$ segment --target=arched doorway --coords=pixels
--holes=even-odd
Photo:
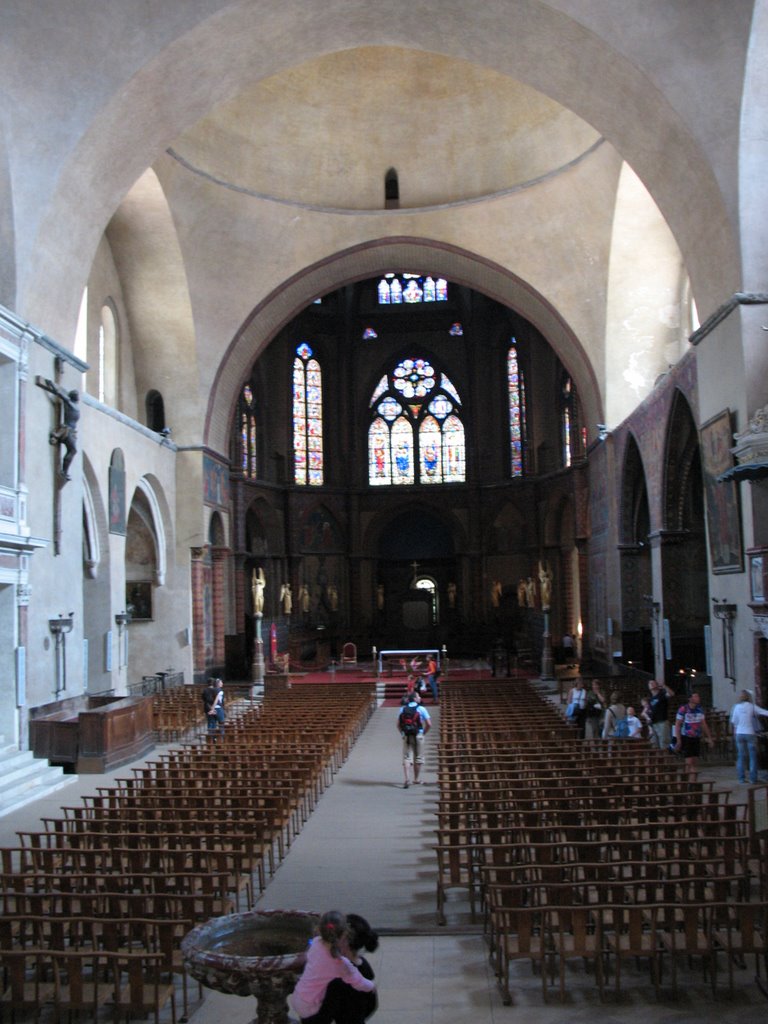
[[[440,609],[449,607],[449,586],[458,576],[455,541],[451,528],[433,509],[420,506],[395,514],[382,526],[377,545],[375,575],[379,598],[376,631],[381,645],[409,647],[435,647],[444,642],[448,621]]]

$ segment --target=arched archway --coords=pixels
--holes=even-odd
[[[651,673],[655,671],[652,629],[649,619],[648,596],[652,594],[652,567],[650,541],[650,517],[646,479],[642,459],[636,439],[630,433],[625,448],[622,472],[619,543],[621,583],[622,633],[622,649],[625,660]]]
[[[254,361],[285,326],[317,297],[358,281],[377,277],[391,270],[392,266],[406,267],[415,272],[438,274],[459,285],[470,287],[528,319],[552,348],[576,384],[585,424],[604,422],[604,416],[599,384],[589,356],[570,327],[543,295],[501,265],[456,246],[428,239],[394,236],[353,246],[308,266],[281,285],[257,305],[230,344],[218,368],[210,392],[205,424],[205,441],[214,451],[229,452],[230,429],[243,384],[249,377]]]
[[[662,602],[663,616],[669,625],[669,650],[665,652],[665,671],[668,679],[685,669],[706,670],[705,630],[710,618],[702,468],[698,433],[691,408],[682,392],[678,390],[673,399],[666,436],[663,489],[664,520],[661,538]]]

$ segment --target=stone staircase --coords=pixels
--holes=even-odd
[[[47,760],[35,758],[31,751],[11,751],[0,751],[0,816],[7,814],[35,800],[48,795],[70,784],[77,777],[73,775],[65,775],[62,768],[51,766]]]

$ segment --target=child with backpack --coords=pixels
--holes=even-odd
[[[398,731],[402,737],[404,783],[403,788],[408,789],[411,783],[411,773],[413,773],[413,784],[421,784],[420,774],[424,762],[423,751],[424,737],[431,727],[431,721],[429,713],[421,704],[421,700],[418,694],[412,692],[398,715],[397,724]]]
[[[372,978],[366,978],[344,953],[348,951],[349,927],[346,916],[337,911],[323,913],[318,926],[318,935],[310,941],[304,969],[290,997],[290,1006],[304,1024],[317,1024],[325,1018],[318,1016],[329,985],[334,979],[339,979],[359,992],[371,993],[376,989]]]

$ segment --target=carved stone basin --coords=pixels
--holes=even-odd
[[[248,912],[212,919],[197,927],[184,937],[181,948],[186,967],[193,978],[203,985],[223,993],[244,996],[254,995],[257,1000],[257,1024],[288,1024],[287,999],[304,967],[307,944],[315,933],[320,914],[301,911],[269,910]]]

